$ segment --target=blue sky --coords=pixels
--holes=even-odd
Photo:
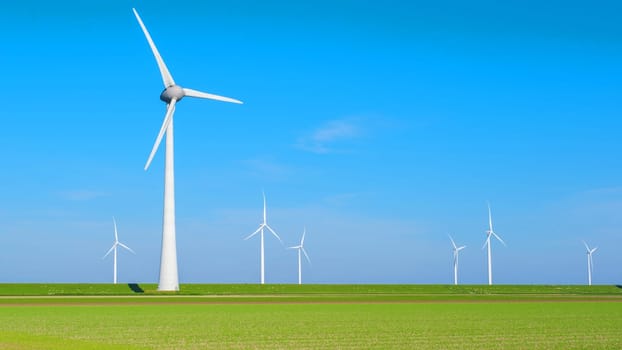
[[[0,282],[110,282],[113,261],[100,259],[113,242],[112,215],[118,220],[120,238],[138,254],[119,253],[119,282],[157,282],[159,266],[163,185],[163,151],[158,152],[148,172],[142,170],[164,115],[165,105],[157,99],[163,87],[154,58],[130,9],[136,6],[177,83],[187,87],[241,99],[244,106],[184,98],[175,112],[177,229],[180,283],[256,283],[259,279],[259,240],[243,240],[261,222],[261,190],[267,191],[269,222],[289,245],[294,245],[307,226],[306,246],[314,264],[302,266],[305,283],[447,283],[452,282],[450,234],[467,248],[461,252],[460,280],[465,283],[486,283],[485,231],[487,227],[486,200],[491,201],[495,228],[508,245],[493,244],[493,278],[496,283],[585,283],[587,278],[583,240],[596,247],[594,284],[621,283],[622,207],[621,121],[622,65],[622,25],[618,18],[622,5],[613,1],[513,1],[429,2],[407,1],[212,2],[116,1],[95,3],[86,1],[26,1],[0,5],[3,120],[0,218],[3,222]],[[268,236],[266,246],[266,282],[293,283],[297,280],[296,255]]]

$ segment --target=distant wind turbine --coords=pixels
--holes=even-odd
[[[310,259],[305,249],[304,248],[304,243],[306,232],[306,227],[303,231],[303,234],[299,245],[290,247],[287,249],[297,249],[298,251],[298,284],[300,285],[302,284],[301,271],[301,252],[302,252],[309,263],[311,263]]]
[[[458,247],[455,243],[451,235],[449,235],[453,248],[453,259],[454,279],[454,285],[458,285],[458,261],[459,251],[463,250],[467,246],[462,246]]]
[[[173,119],[176,103],[186,96],[241,104],[243,102],[230,98],[211,94],[181,87],[175,83],[172,76],[166,66],[142,20],[135,9],[132,9],[154,55],[164,83],[164,88],[159,99],[167,104],[167,110],[162,125],[144,169],[148,169],[164,135],[166,132],[164,201],[162,244],[160,272],[158,290],[163,291],[179,291],[179,286],[176,247],[174,179],[174,152]]]
[[[135,252],[130,248],[119,241],[118,236],[117,228],[115,220],[113,216],[113,220],[115,240],[112,246],[108,252],[101,258],[103,259],[107,257],[110,253],[114,251],[113,258],[113,283],[117,285],[117,249],[119,246],[135,254]]]
[[[592,256],[592,254],[599,248],[597,247],[590,249],[588,245],[584,240],[583,243],[586,249],[587,253],[587,257],[588,277],[588,285],[592,286],[593,261]]]
[[[488,258],[488,284],[492,286],[492,267],[491,246],[491,236],[493,236],[499,240],[505,247],[506,243],[495,233],[493,229],[492,218],[491,214],[490,203],[486,203],[488,204],[489,224],[489,230],[486,230],[487,238],[482,249],[487,246]]]
[[[263,198],[263,222],[260,224],[258,229],[244,239],[245,240],[249,239],[258,233],[260,233],[260,256],[261,278],[261,284],[265,284],[265,280],[264,257],[264,228],[268,229],[281,243],[283,243],[281,239],[275,231],[267,224],[266,205],[266,200],[265,193],[262,192]]]

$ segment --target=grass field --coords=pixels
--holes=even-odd
[[[0,349],[414,349],[620,349],[622,342],[622,290],[615,286],[491,286],[381,285],[308,285],[183,285],[181,295],[157,295],[154,285],[139,285],[142,292],[137,293],[127,285],[0,285],[0,330]]]
[[[171,293],[158,293],[156,284],[0,284],[0,296],[37,296],[52,295],[56,296],[139,295],[314,295],[342,294],[355,295],[375,295],[379,294],[398,295],[396,294],[417,296],[428,295],[446,296],[451,295],[465,296],[470,295],[604,295],[622,296],[622,286],[602,285],[587,286],[583,285],[458,285],[373,285],[369,284],[355,285],[326,285],[322,284],[312,285],[274,284],[261,285],[257,284],[191,284],[181,285],[181,292]]]

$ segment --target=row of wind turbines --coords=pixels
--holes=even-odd
[[[260,235],[260,283],[265,285],[265,265],[264,236],[265,230],[269,231],[283,245],[283,241],[273,228],[267,223],[267,209],[265,193],[262,192],[263,200],[263,220],[254,232],[243,239],[248,240],[256,235]],[[487,236],[482,249],[487,247],[488,265],[488,284],[492,286],[492,266],[491,243],[491,238],[494,237],[505,246],[506,245],[500,236],[496,234],[493,228],[491,209],[488,202],[488,216],[489,228],[485,232]],[[116,221],[113,216],[114,234],[114,241],[112,246],[102,259],[113,253],[113,283],[117,285],[117,252],[118,246],[136,254],[131,248],[119,241]],[[298,256],[298,284],[302,284],[302,254],[311,265],[311,261],[307,252],[304,247],[306,232],[305,227],[299,244],[294,246],[287,247],[287,249],[293,249],[297,250]],[[454,285],[458,285],[459,252],[466,248],[466,245],[460,246],[456,244],[452,236],[448,235],[452,246],[453,254],[453,265]],[[592,255],[599,247],[590,248],[587,243],[583,241],[587,254],[588,285],[592,285],[593,263]]]
[[[494,237],[498,240],[505,246],[505,242],[494,232],[493,228],[491,211],[490,204],[487,202],[488,208],[489,228],[486,232],[487,237],[485,242],[483,248],[487,247],[488,259],[488,284],[492,286],[492,266],[491,243],[491,237]],[[453,260],[454,284],[457,285],[458,283],[458,264],[459,252],[467,246],[457,246],[450,234],[449,236],[453,249]]]
[[[283,242],[279,236],[267,223],[267,214],[265,193],[262,193],[263,197],[263,220],[258,229],[244,239],[247,240],[258,234],[260,235],[260,283],[265,284],[264,241],[264,229],[268,229],[283,245]],[[299,245],[288,247],[288,249],[296,249],[298,252],[298,284],[302,284],[302,264],[301,253],[303,254],[309,263],[311,263],[310,259],[304,247],[304,242],[306,234],[306,228],[304,228],[302,237]]]
[[[487,203],[488,209],[489,228],[486,232],[487,237],[482,249],[487,247],[487,254],[488,258],[487,262],[488,270],[488,284],[492,286],[492,266],[491,243],[491,237],[494,237],[505,246],[506,245],[502,238],[494,232],[491,212],[490,203]],[[457,246],[451,235],[448,235],[452,245],[453,255],[453,263],[454,285],[458,285],[458,268],[459,252],[467,247],[465,246]],[[592,254],[599,248],[590,248],[584,240],[583,243],[587,252],[588,285],[592,285],[593,263]]]
[[[265,285],[264,242],[264,229],[267,229],[271,233],[283,244],[283,242],[278,234],[267,224],[267,210],[265,193],[262,193],[263,197],[263,220],[260,224],[258,229],[244,239],[247,240],[258,234],[260,235],[260,283]],[[124,248],[134,254],[136,253],[129,247],[119,241],[116,221],[113,216],[114,236],[114,241],[112,246],[104,256],[102,259],[104,259],[113,252],[113,283],[117,284],[117,254],[118,247]],[[307,252],[304,247],[304,243],[306,234],[306,228],[304,228],[300,243],[297,245],[288,247],[288,249],[293,249],[297,250],[298,256],[298,284],[302,284],[302,256],[303,254],[310,265],[311,261]]]

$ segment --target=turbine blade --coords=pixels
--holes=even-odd
[[[306,251],[302,246],[301,249],[308,262],[311,264],[311,261]]]
[[[488,245],[486,244],[490,244],[490,235],[488,235],[487,239],[486,239],[484,244],[481,249],[483,249]]]
[[[167,130],[169,125],[172,120],[175,108],[176,101],[177,100],[173,98],[168,105],[164,120],[159,133],[157,137],[151,152],[144,169],[146,171],[149,167],[158,148],[160,144],[164,134]]]
[[[462,247],[458,247],[457,250],[458,251],[462,250],[467,247],[465,246],[460,246]]]
[[[489,218],[489,228],[492,233],[493,231],[493,227],[491,213],[490,203],[488,202],[487,202]]]
[[[135,8],[132,8],[133,11],[139,24],[141,27],[154,55],[158,65],[163,81],[165,88],[175,85],[175,83],[162,58],[159,53],[148,31],[139,15]]]
[[[109,250],[102,258],[103,259],[107,256],[115,249],[116,245],[117,244],[113,244],[113,245]]]
[[[587,251],[588,251],[589,253],[590,249],[588,245],[585,241],[582,241],[584,245],[585,246]]]
[[[267,221],[266,208],[266,201],[265,192],[262,191],[263,201],[263,221],[265,225]]]
[[[265,227],[267,227],[272,234],[276,237],[277,237],[279,241],[283,244],[283,242],[276,232],[268,225],[266,223]]]
[[[120,246],[126,249],[134,254],[136,254],[132,249],[120,242],[118,243],[119,245]]]
[[[303,232],[302,238],[300,243],[300,247],[303,247],[306,233],[306,227],[305,229],[304,227]]]
[[[214,100],[239,104],[243,104],[243,102],[236,99],[231,98],[213,94],[203,92],[187,88],[183,88],[184,96]]]
[[[116,221],[113,215],[114,235],[115,233],[115,242],[118,242],[118,235],[117,230]]]
[[[599,248],[597,247],[596,247],[592,249],[591,252],[592,253],[593,253]]]
[[[457,249],[456,245],[452,237],[450,237],[452,236],[448,234],[449,237],[451,242],[454,249]]]
[[[263,226],[264,225],[260,225],[260,227],[255,231],[251,234],[245,238],[244,239],[244,240],[248,240],[249,239],[258,233],[259,233]]]
[[[495,238],[496,237],[504,246],[508,246],[506,244],[496,233],[492,232],[492,236],[493,234]]]

